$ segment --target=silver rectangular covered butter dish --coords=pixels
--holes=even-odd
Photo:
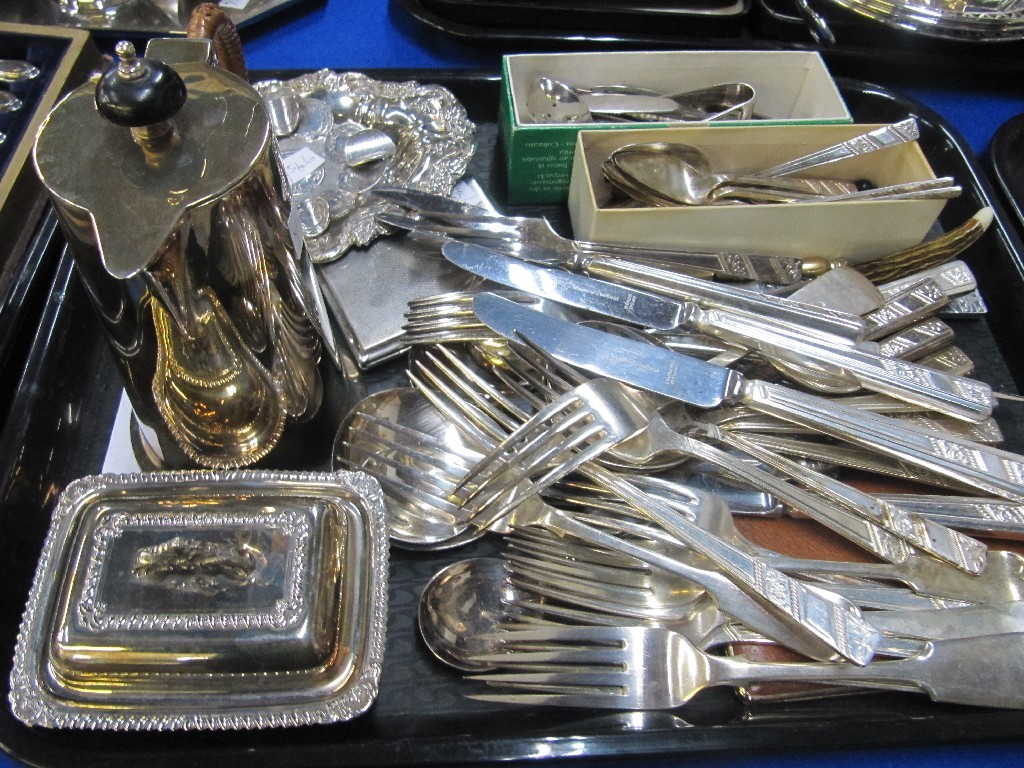
[[[198,471],[85,477],[70,484],[57,503],[19,634],[11,680],[11,710],[25,723],[37,726],[148,730],[256,728],[342,721],[366,711],[376,695],[384,647],[388,559],[383,497],[375,480],[362,473],[310,473],[267,471]]]

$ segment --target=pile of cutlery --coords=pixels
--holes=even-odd
[[[1024,708],[1020,677],[1024,558],[975,537],[1024,537],[1024,457],[1001,449],[992,389],[969,376],[971,366],[940,314],[983,312],[979,296],[950,308],[976,290],[970,269],[956,258],[984,232],[992,213],[985,210],[946,235],[877,263],[818,272],[796,260],[748,258],[730,275],[725,254],[692,254],[684,269],[673,253],[604,248],[563,238],[543,221],[499,216],[408,189],[377,192],[403,208],[387,222],[437,240],[446,259],[488,281],[479,291],[423,298],[410,304],[406,327],[411,388],[378,393],[357,405],[339,431],[335,461],[374,474],[386,492],[394,544],[412,549],[457,549],[487,534],[506,537],[495,592],[504,596],[487,627],[428,629],[444,602],[425,591],[420,630],[461,644],[437,656],[474,674],[466,695],[513,703],[634,709],[678,707],[706,686],[801,681],[800,696],[877,688],[925,692],[937,701]],[[754,542],[736,520],[781,516],[822,540],[842,543],[839,556],[789,556]],[[768,662],[728,656],[752,645],[793,651],[809,661]],[[870,492],[853,477],[913,482],[908,494]],[[856,302],[830,294],[837,281]]]

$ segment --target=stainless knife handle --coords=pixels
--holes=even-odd
[[[704,332],[713,337],[759,350],[767,355],[798,364],[817,363],[841,370],[869,389],[968,421],[980,421],[992,414],[993,403],[991,389],[984,383],[971,379],[949,375],[905,360],[885,357],[854,346],[841,346],[818,339],[804,330],[776,322],[767,323],[756,317],[722,310],[706,310],[694,315],[693,322]]]
[[[760,380],[746,380],[738,397],[743,403],[757,410],[807,426],[834,437],[852,442],[990,494],[1015,501],[1024,501],[1024,456],[905,424],[895,419],[844,406],[835,402]]]
[[[926,278],[906,288],[898,294],[886,297],[885,304],[863,316],[867,324],[865,339],[877,339],[890,335],[933,315],[940,309],[949,303],[949,298],[934,280]]]
[[[811,331],[820,331],[848,340],[847,344],[861,336],[865,328],[865,321],[855,315],[759,294],[752,291],[677,274],[643,264],[622,262],[602,265],[590,270],[594,276],[678,300],[691,302],[707,307],[741,310],[757,316],[773,318],[798,324]]]
[[[794,284],[802,278],[802,261],[796,258],[759,255],[746,255],[726,252],[714,253],[652,249],[584,241],[573,241],[579,267],[589,274],[601,276],[597,270],[604,266],[615,267],[618,260],[643,264],[675,273],[680,266],[710,270],[717,274],[733,278],[784,285]]]
[[[864,154],[886,147],[919,139],[919,129],[915,118],[909,118],[900,122],[882,127],[804,156],[757,172],[756,176],[780,176],[794,173],[828,163]]]

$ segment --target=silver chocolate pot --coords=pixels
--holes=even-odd
[[[118,44],[119,61],[97,81],[77,89],[54,108],[37,135],[34,161],[58,214],[78,268],[113,349],[137,418],[151,429],[160,444],[146,446],[166,456],[179,448],[186,461],[213,468],[237,467],[259,461],[275,447],[288,421],[310,418],[319,409],[323,388],[317,365],[321,348],[297,254],[288,230],[288,206],[272,143],[269,121],[259,94],[240,78],[207,62],[209,40],[190,40],[174,48],[173,66],[153,58],[136,59],[131,44]]]

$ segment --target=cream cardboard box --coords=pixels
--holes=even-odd
[[[650,247],[752,253],[803,257],[825,256],[857,263],[921,243],[944,206],[945,200],[891,200],[808,203],[746,204],[638,208],[608,207],[614,191],[602,175],[602,164],[614,150],[629,144],[660,141],[684,143],[701,149],[715,170],[724,173],[751,173],[832,145],[874,129],[877,125],[852,124],[811,126],[741,126],[712,128],[705,126],[633,131],[581,131],[577,138],[568,205],[575,237],[582,240]],[[877,186],[936,178],[918,143],[910,141],[799,173],[801,177],[867,181]]]
[[[765,118],[756,120],[759,125],[803,123],[848,123],[853,120],[830,74],[818,53],[779,51],[757,52],[735,51],[662,51],[654,52],[630,52],[508,55],[503,58],[503,79],[499,122],[504,144],[508,178],[508,195],[510,203],[543,203],[566,201],[576,135],[581,128],[615,131],[636,129],[637,123],[603,123],[539,124],[534,121],[526,107],[527,88],[538,77],[547,76],[578,87],[623,84],[669,94],[731,82],[746,82],[756,90],[754,113]],[[715,121],[714,125],[736,125],[737,121]],[[667,123],[643,123],[644,127],[664,127]]]

